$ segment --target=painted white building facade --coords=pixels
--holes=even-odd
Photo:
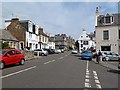
[[[82,50],[86,50],[91,48],[91,46],[94,50],[96,47],[96,45],[94,40],[90,38],[86,31],[87,30],[83,30],[82,36],[81,34],[80,37],[78,41],[79,45],[79,52],[82,52]]]
[[[50,42],[48,43],[49,49],[55,49],[55,42]]]
[[[27,21],[28,25],[28,30],[26,32],[26,43],[27,47],[30,47],[30,50],[34,50],[39,48],[38,41],[39,43],[39,35],[38,34],[39,26],[35,25],[32,21],[29,20]]]
[[[120,13],[113,14],[109,14],[107,13],[103,15],[102,16],[99,12],[99,8],[97,6],[96,11],[96,24],[95,28],[96,32],[96,49],[100,49],[102,51],[110,51],[114,52],[118,54],[120,54],[120,21],[119,23],[120,17]]]

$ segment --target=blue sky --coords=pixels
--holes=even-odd
[[[3,23],[2,28],[4,27],[4,20],[9,19],[11,19],[13,13],[13,16],[17,16],[21,19],[19,20],[24,20],[28,19],[32,21],[36,24],[40,26],[41,27],[43,27],[45,32],[49,32],[52,35],[60,33],[64,33],[68,35],[71,35],[73,38],[78,39],[82,32],[82,30],[83,28],[87,30],[87,32],[93,32],[95,29],[95,10],[97,6],[101,7],[100,10],[100,14],[113,13],[117,13],[118,11],[118,6],[117,2],[3,2],[2,5],[2,18]]]

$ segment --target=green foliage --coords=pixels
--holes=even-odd
[[[9,44],[6,42],[3,43],[2,41],[2,49],[9,49]]]
[[[78,39],[75,43],[76,50],[77,48],[79,51],[79,46]]]

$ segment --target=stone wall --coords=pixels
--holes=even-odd
[[[34,58],[34,51],[25,50],[21,52],[25,55],[25,60]]]

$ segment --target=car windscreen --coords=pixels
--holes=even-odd
[[[0,55],[3,55],[6,51],[7,50],[2,50],[1,52],[0,50]]]

